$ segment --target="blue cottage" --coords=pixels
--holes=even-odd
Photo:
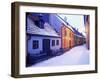
[[[26,28],[27,42],[26,40],[27,46],[27,63],[29,64],[34,63],[38,61],[40,61],[44,58],[45,59],[51,56],[56,55],[58,55],[56,54],[60,51],[61,45],[61,41],[60,37],[53,27],[49,24],[49,20],[46,18],[44,17],[48,15],[44,14],[46,15],[42,14],[27,14],[26,21],[27,25],[26,23]]]

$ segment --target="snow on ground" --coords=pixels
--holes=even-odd
[[[69,65],[76,65],[89,64],[89,50],[87,50],[85,43],[84,45],[78,46],[75,47],[71,49],[63,54],[59,56],[57,56],[55,57],[44,61],[36,64],[32,66],[36,67],[34,66],[36,66],[40,67],[38,66],[56,66]]]

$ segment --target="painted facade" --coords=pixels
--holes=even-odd
[[[53,26],[54,26],[54,27],[59,34],[60,34],[61,38],[61,48],[65,51],[70,49],[75,46],[81,45],[85,43],[85,38],[82,34],[78,32],[79,31],[74,28],[67,22],[58,15],[56,14],[51,14],[50,18],[51,20],[50,24]]]
[[[67,25],[62,24],[61,29],[61,43],[62,43],[61,47],[66,50],[67,50],[73,47],[74,45],[74,34],[72,30],[66,26]]]
[[[59,38],[60,37],[56,37],[42,36],[37,36],[28,34],[26,35],[31,37],[30,38],[27,43],[28,43],[28,53],[31,55],[37,56],[38,55],[39,56],[44,55],[52,55],[52,53],[51,51],[56,52],[54,53],[58,52],[61,46],[60,47],[61,43],[59,42],[61,42]],[[35,41],[37,41],[37,44],[33,45],[34,40]],[[38,47],[36,48],[32,48],[36,45],[38,45]],[[54,46],[53,43],[53,39],[54,41]],[[57,41],[58,39],[58,43],[57,45]],[[44,49],[44,47],[45,47],[45,48]],[[41,53],[43,54],[40,54]],[[50,53],[50,52],[51,52],[51,53]],[[48,53],[49,53],[49,54],[48,54]]]
[[[84,44],[86,40],[85,36],[82,35],[82,33],[79,33],[78,30],[77,31],[74,27],[73,29],[74,33],[74,46],[80,45]]]
[[[27,27],[27,31],[26,29],[27,34],[26,32],[27,38],[27,42],[26,40],[27,46],[27,63],[31,64],[31,62],[34,63],[36,62],[34,61],[38,62],[36,61],[43,59],[41,58],[46,57],[44,58],[55,55],[59,55],[57,54],[60,50],[61,46],[61,41],[60,37],[56,31],[54,29],[48,22],[49,21],[44,20],[44,18],[42,18],[43,16],[41,18],[41,20],[38,15],[38,14],[35,15],[29,14],[27,16],[27,22],[26,20],[27,24],[26,23]]]
[[[85,19],[84,23],[85,21],[85,25],[86,29],[85,27],[86,35],[86,45],[89,50],[90,48],[90,16],[89,15],[85,15],[84,17]]]

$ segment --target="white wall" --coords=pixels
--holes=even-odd
[[[42,41],[43,41],[43,39],[50,39],[50,49],[52,49],[52,50],[57,50],[61,48],[61,41],[60,38],[52,38],[52,37],[38,37],[36,36],[34,37],[34,36],[31,36],[31,39],[30,40],[28,40],[28,52],[32,54],[33,53],[35,54],[36,52],[39,53],[40,51],[42,51],[43,48],[42,48]],[[39,41],[39,48],[38,49],[34,49],[32,48],[33,47],[32,45],[33,45],[33,40],[38,40]],[[52,40],[55,40],[55,44],[56,44],[56,40],[59,40],[59,45],[52,46]],[[31,52],[33,52],[31,53]]]
[[[59,50],[61,47],[61,39],[59,38],[51,38],[50,41],[51,41],[50,45],[50,49],[54,50],[55,51]],[[55,40],[55,46],[52,46],[52,40]],[[56,45],[56,41],[59,40],[59,45]]]
[[[16,80],[14,77],[13,79],[10,75],[11,61],[10,62],[11,56],[11,2],[14,1],[16,0],[14,0],[1,0],[0,3],[0,55],[1,53],[0,58],[0,80]],[[98,67],[99,67],[98,72],[97,74],[87,74],[73,75],[57,76],[46,77],[32,78],[27,78],[17,79],[18,80],[100,80],[100,54],[98,54]],[[65,4],[84,5],[94,6],[98,6],[99,12],[98,10],[98,14],[100,14],[100,8],[99,3],[100,5],[100,0],[17,0],[15,1],[27,1],[38,2],[53,3],[58,3],[62,4],[61,3]],[[99,22],[98,32],[100,35],[100,24]],[[99,43],[97,44],[100,44],[100,36],[98,39]],[[98,16],[98,20],[100,21],[100,16]],[[99,51],[98,53],[100,52],[100,48]],[[98,46],[100,47],[100,45]]]
[[[30,40],[28,40],[28,52],[31,54],[35,54],[40,52],[41,50],[42,52],[42,39],[38,37],[32,37],[32,35]],[[37,49],[33,49],[33,40],[38,40],[39,42],[39,47]]]

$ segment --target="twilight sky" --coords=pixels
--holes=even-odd
[[[84,15],[76,15],[64,14],[57,14],[65,20],[76,29],[78,29],[79,32],[83,33],[84,37],[86,35],[85,32],[84,19]]]

